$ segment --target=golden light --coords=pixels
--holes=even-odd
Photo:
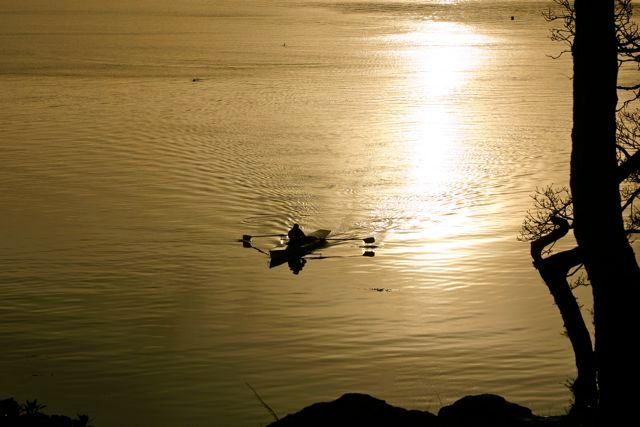
[[[412,76],[416,79],[415,84],[425,95],[436,96],[445,96],[464,83],[470,74],[479,64],[482,45],[487,43],[487,37],[477,33],[470,26],[452,22],[427,21],[420,23],[414,31],[389,36],[389,41],[400,44],[399,48],[409,72],[413,71]]]
[[[456,146],[457,137],[455,126],[453,126],[451,113],[434,105],[425,105],[409,113],[409,120],[411,124],[405,132],[405,147],[407,159],[406,184],[409,188],[411,193],[436,191],[451,180],[451,157]]]
[[[473,172],[465,169],[460,160],[465,151],[464,142],[464,106],[468,96],[463,89],[483,60],[483,48],[489,41],[488,37],[479,34],[470,26],[458,23],[427,21],[418,23],[413,31],[389,36],[389,42],[398,44],[397,52],[402,62],[403,73],[407,78],[399,86],[406,100],[398,113],[402,115],[401,141],[395,146],[403,151],[405,169],[405,187],[400,191],[414,200],[404,205],[406,218],[414,218],[410,223],[405,224],[402,239],[427,242],[439,241],[451,233],[466,234],[469,221],[465,220],[469,213],[456,197],[463,192],[464,183],[473,180]]]
[[[439,191],[457,176],[456,169],[457,152],[462,135],[461,128],[455,108],[460,105],[459,98],[457,104],[453,102],[457,91],[461,90],[481,61],[481,46],[487,42],[486,38],[474,32],[472,27],[456,23],[431,21],[420,23],[414,31],[391,36],[390,40],[399,44],[408,80],[403,86],[410,101],[406,103],[404,112],[406,123],[403,137],[408,167],[407,174],[407,185],[412,192]]]

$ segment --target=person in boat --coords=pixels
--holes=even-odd
[[[303,243],[306,237],[305,233],[303,232],[299,226],[296,222],[293,226],[288,232],[289,245],[299,246],[299,245]]]

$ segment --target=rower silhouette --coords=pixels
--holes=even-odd
[[[302,230],[296,222],[288,232],[289,246],[300,246],[304,241],[306,237],[305,233]]]

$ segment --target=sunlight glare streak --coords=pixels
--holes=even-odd
[[[405,187],[401,191],[405,196],[422,202],[404,204],[405,211],[403,217],[410,219],[399,232],[416,242],[425,242],[413,248],[414,252],[431,251],[422,246],[428,242],[445,240],[453,233],[460,235],[467,234],[469,223],[461,220],[469,213],[463,213],[465,204],[456,198],[464,197],[459,188],[474,180],[473,171],[463,168],[460,157],[464,152],[464,130],[459,111],[468,100],[462,90],[482,61],[483,48],[489,41],[488,37],[476,33],[472,27],[457,23],[428,21],[419,23],[413,31],[389,36],[390,41],[399,45],[398,50],[408,77],[401,86],[407,101],[401,112],[404,125],[401,145],[405,162]]]
[[[389,36],[389,41],[401,45],[402,53],[411,76],[415,78],[416,88],[421,90],[422,94],[432,97],[445,96],[450,94],[457,88],[463,85],[471,71],[477,68],[479,64],[481,47],[488,42],[488,38],[473,31],[472,27],[458,23],[429,21],[421,23],[419,27],[410,32]]]

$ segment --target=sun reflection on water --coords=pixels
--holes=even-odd
[[[418,193],[432,193],[441,191],[442,186],[451,181],[453,177],[449,175],[458,137],[457,130],[454,125],[451,113],[432,104],[427,104],[411,112],[407,112],[410,124],[405,133],[405,147],[407,159],[406,184],[406,190],[413,194]]]
[[[490,38],[476,32],[473,27],[459,23],[449,22],[428,21],[420,23],[413,31],[393,35],[388,37],[390,42],[398,44],[408,70],[414,81],[415,89],[419,90],[423,95],[436,96],[446,96],[465,82],[472,71],[477,68],[480,62],[482,46],[487,44]]]
[[[473,222],[468,220],[470,214],[464,200],[464,191],[476,177],[473,170],[461,160],[465,152],[465,126],[463,122],[465,103],[472,102],[464,92],[465,85],[472,77],[483,61],[483,48],[489,41],[488,37],[478,33],[471,26],[450,22],[425,21],[420,23],[411,31],[389,36],[389,41],[398,45],[397,53],[401,59],[406,77],[401,86],[407,101],[398,113],[402,115],[403,128],[400,135],[401,141],[394,145],[394,150],[399,148],[405,161],[404,186],[398,192],[413,200],[403,204],[405,223],[397,231],[405,243],[409,240],[415,242],[411,251],[418,255],[426,250],[425,245],[430,245],[429,253],[433,252],[434,242],[441,241],[454,235],[459,236],[472,234]],[[450,244],[438,246],[450,255],[460,246]]]

